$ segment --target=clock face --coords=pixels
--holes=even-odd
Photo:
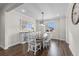
[[[72,23],[76,25],[77,24],[79,23],[79,4],[78,3],[74,3],[72,10]]]

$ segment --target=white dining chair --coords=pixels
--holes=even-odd
[[[51,33],[48,32],[44,33],[43,38],[43,48],[47,47],[46,48],[50,45],[51,36],[50,38],[50,34]]]
[[[33,51],[34,53],[35,56],[37,54],[35,53],[39,50],[41,50],[41,42],[37,42],[36,37],[36,33],[35,32],[31,32],[30,34],[29,32],[29,36],[28,47],[28,51]]]

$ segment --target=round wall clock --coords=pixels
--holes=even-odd
[[[79,23],[79,4],[78,3],[74,3],[73,5],[72,12],[72,17],[71,15],[72,19],[72,23],[75,25]]]

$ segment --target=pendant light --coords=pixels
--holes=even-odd
[[[42,16],[42,18],[41,23],[40,21],[41,26],[45,26],[44,23],[44,12],[41,12]]]

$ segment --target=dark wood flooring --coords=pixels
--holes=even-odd
[[[52,39],[50,43],[50,47],[48,49],[44,48],[46,49],[42,49],[35,54],[38,56],[72,56],[72,54],[69,48],[67,43],[63,41],[57,40],[53,39],[55,40]],[[0,56],[33,56],[34,55],[33,52],[29,51],[31,52],[27,52],[27,48],[28,50],[27,45],[28,44],[18,44],[18,45],[8,48],[10,49],[4,50],[0,48]]]

